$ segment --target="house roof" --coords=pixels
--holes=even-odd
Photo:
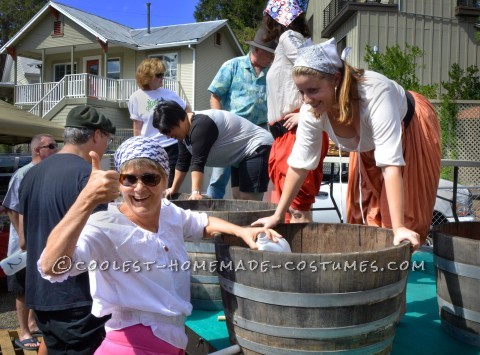
[[[1,54],[9,47],[13,47],[29,29],[39,17],[48,12],[49,8],[53,8],[68,18],[75,22],[80,26],[105,43],[109,43],[132,47],[138,50],[156,48],[181,46],[199,43],[215,32],[226,25],[235,42],[240,52],[243,53],[241,46],[229,26],[227,20],[221,20],[186,24],[155,27],[151,28],[151,33],[147,33],[147,29],[134,29],[116,22],[54,1],[49,1],[23,28],[0,49]]]
[[[17,59],[17,64],[20,68],[25,74],[36,75],[40,76],[40,70],[37,65],[39,65],[43,62],[33,59],[19,56]],[[2,83],[9,82],[10,73],[13,62],[11,56],[7,56],[5,64],[5,70],[4,68],[3,76],[1,81]]]
[[[0,144],[8,144],[13,145],[30,142],[31,138],[37,134],[42,133],[47,133],[52,135],[57,141],[63,141],[63,127],[50,121],[44,120],[28,112],[0,100]]]

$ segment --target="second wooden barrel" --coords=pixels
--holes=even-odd
[[[449,223],[436,226],[433,231],[434,245],[434,261],[436,273],[437,297],[442,328],[448,333],[467,343],[480,347],[480,303],[479,299],[480,287],[480,222],[462,222],[458,223]]]
[[[215,270],[216,264],[214,240],[205,240],[199,243],[185,242],[190,259],[191,267],[191,301],[194,309],[209,310],[222,310],[223,308],[219,283],[217,274]],[[176,200],[171,202],[182,208],[204,212],[208,215],[220,218],[241,226],[248,226],[259,218],[272,215],[275,211],[276,205],[268,202],[241,200],[204,199],[202,200]]]
[[[404,242],[397,246],[393,246],[393,234],[391,230],[356,225],[336,224],[283,224],[274,228],[290,242],[292,253],[275,253],[248,249],[238,238],[226,235],[217,237],[216,252],[225,313],[231,342],[240,345],[244,354],[314,354],[336,352],[352,354],[386,354],[390,353],[397,323],[400,317],[406,284],[410,257],[410,243]]]

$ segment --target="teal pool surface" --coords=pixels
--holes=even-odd
[[[407,288],[407,312],[397,327],[396,335],[394,340],[392,352],[393,355],[414,354],[430,355],[437,354],[444,354],[467,355],[480,354],[480,349],[462,342],[444,332],[441,328],[436,297],[435,273],[433,263],[433,256],[431,252],[425,251],[418,251],[412,257],[412,264],[420,268],[409,272]],[[187,326],[217,349],[222,349],[230,346],[225,321],[219,321],[218,316],[224,313],[195,310],[186,322]]]

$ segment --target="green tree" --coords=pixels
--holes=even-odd
[[[479,69],[476,65],[472,65],[463,70],[457,63],[453,63],[449,72],[449,82],[442,82],[442,86],[446,91],[445,95],[454,100],[480,100],[480,84]]]
[[[457,63],[453,63],[449,71],[449,82],[442,82],[442,87],[446,90],[442,95],[442,102],[439,114],[442,137],[442,151],[443,157],[453,159],[458,158],[458,153],[456,149],[456,128],[458,109],[455,100],[480,100],[480,85],[479,68],[474,65],[467,67],[464,71]],[[442,168],[442,178],[452,179],[453,170],[450,168]]]
[[[251,40],[254,36],[256,30],[259,26],[263,16],[263,10],[266,5],[266,1],[264,0],[200,0],[195,8],[194,17],[197,21],[210,21],[215,20],[226,19],[242,45],[247,40]],[[244,50],[248,51],[248,46],[244,46]]]
[[[375,53],[369,45],[366,46],[366,53],[363,60],[368,64],[368,68],[381,73],[400,84],[404,89],[411,90],[419,93],[428,98],[437,98],[437,93],[438,85],[421,85],[415,73],[416,66],[416,59],[424,55],[419,47],[406,44],[406,48],[403,52],[398,45],[387,47],[384,53]]]

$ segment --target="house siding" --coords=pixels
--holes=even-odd
[[[128,109],[125,108],[111,107],[95,104],[92,99],[87,101],[81,104],[87,104],[91,106],[96,108],[99,112],[103,113],[106,117],[110,119],[112,123],[117,129],[125,128],[132,129],[132,122],[129,117]],[[65,127],[66,120],[68,113],[75,107],[79,104],[66,104],[52,119],[51,121]]]
[[[355,13],[333,34],[339,40],[346,36],[348,46],[354,47],[347,61],[356,67],[367,68],[368,64],[363,59],[366,52],[365,48],[367,44],[371,46],[377,45],[382,53],[387,46],[391,47],[398,44],[401,49],[406,49],[405,43],[414,46],[418,46],[424,53],[423,57],[417,59],[416,66],[416,74],[420,82],[425,85],[434,84],[449,80],[448,73],[452,64],[457,63],[464,69],[472,65],[478,65],[480,58],[480,47],[475,40],[476,29],[474,28],[477,18],[459,17],[455,16],[456,2],[445,0],[419,0],[415,1],[401,1],[401,7],[400,12],[383,12],[362,10]],[[323,10],[331,1],[320,1],[310,3],[307,16],[314,25],[314,42],[321,43],[320,34],[324,28],[323,19]]]
[[[230,36],[227,35],[228,31],[226,27],[223,27],[220,31],[222,39],[222,44],[219,46],[215,45],[215,35],[213,34],[197,46],[197,55],[196,60],[197,62],[195,88],[196,96],[195,109],[200,110],[210,109],[210,94],[208,88],[220,67],[226,61],[241,54],[235,50],[235,44]]]
[[[24,39],[16,48],[17,52],[27,51],[33,48],[40,49],[47,49],[68,46],[94,43],[96,42],[95,38],[75,23],[61,14],[59,15],[59,19],[64,25],[63,32],[63,36],[52,37],[54,17],[49,14],[43,17],[31,32],[34,32],[24,38]]]
[[[178,72],[178,79],[189,101],[190,105],[196,104],[197,99],[193,84],[194,82],[193,74],[194,70],[193,63],[193,50],[185,46],[180,48],[178,60],[179,69]]]

